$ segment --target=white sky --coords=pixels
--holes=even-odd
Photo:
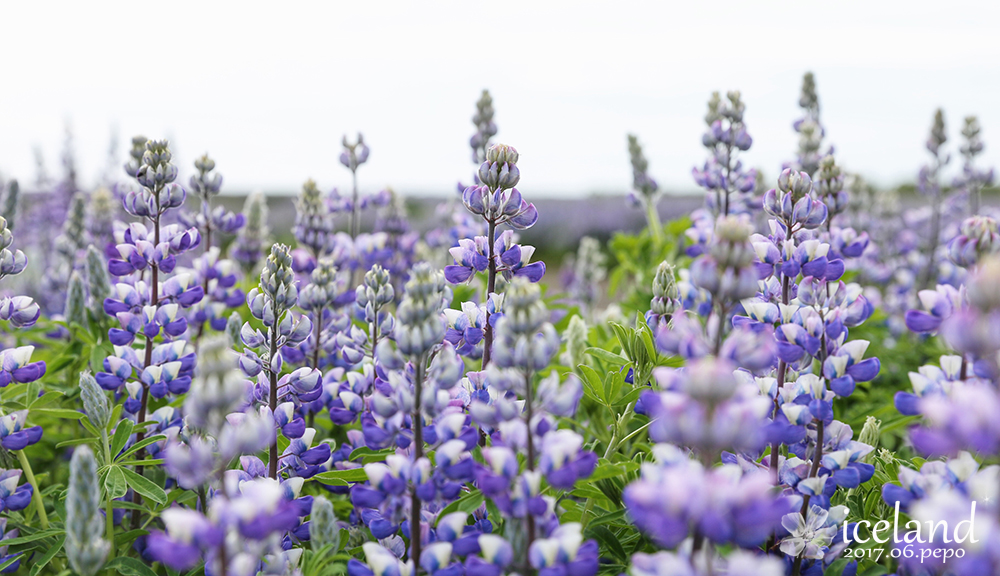
[[[0,8],[0,172],[27,182],[34,178],[33,146],[43,149],[50,173],[58,173],[64,121],[72,122],[82,183],[92,183],[104,166],[111,127],[117,126],[123,156],[133,133],[172,138],[185,174],[195,155],[209,150],[232,192],[258,188],[293,191],[310,176],[324,188],[349,185],[349,173],[337,163],[342,133],[362,130],[373,151],[359,175],[364,189],[390,185],[406,194],[450,193],[458,179],[468,180],[472,170],[467,143],[475,101],[484,86],[493,93],[500,139],[521,151],[522,192],[527,196],[626,190],[631,183],[624,134],[636,131],[645,145],[653,176],[669,189],[692,190],[690,168],[705,158],[700,142],[706,101],[712,90],[741,89],[747,104],[746,120],[755,143],[745,160],[772,177],[796,149],[793,131],[801,76],[808,69],[816,74],[824,123],[842,164],[883,185],[910,180],[926,157],[923,145],[935,107],[944,106],[953,145],[965,114],[979,113],[987,146],[983,164],[1000,164],[1000,43],[995,39],[999,2],[627,2],[536,1],[446,2],[168,2],[86,3],[10,2]]]

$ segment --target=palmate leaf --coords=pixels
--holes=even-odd
[[[106,493],[112,499],[116,499],[124,496],[127,492],[128,485],[123,470],[120,466],[113,465],[108,468],[104,483]]]

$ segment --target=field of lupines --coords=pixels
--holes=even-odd
[[[269,229],[265,197],[254,193],[239,214],[212,205],[223,181],[207,154],[190,167],[173,165],[168,142],[136,137],[118,185],[87,192],[63,185],[19,201],[17,183],[7,181],[0,205],[3,350],[0,354],[0,532],[0,571],[28,574],[395,576],[615,576],[934,574],[1000,574],[1000,255],[997,222],[980,198],[994,176],[975,162],[983,147],[975,117],[964,119],[959,146],[949,145],[943,113],[934,114],[917,208],[901,211],[896,197],[842,171],[825,139],[813,76],[805,75],[800,99],[799,146],[776,180],[767,180],[738,159],[753,144],[741,93],[712,94],[705,119],[706,160],[692,175],[706,193],[705,206],[681,221],[661,223],[656,206],[662,198],[636,136],[628,136],[635,191],[627,200],[649,216],[645,230],[618,232],[607,245],[587,237],[561,267],[539,261],[517,233],[547,221],[521,193],[517,149],[495,141],[494,106],[487,91],[476,104],[472,178],[456,198],[442,202],[429,233],[412,232],[402,200],[390,191],[358,194],[370,148],[361,136],[344,139],[340,162],[353,174],[353,190],[326,192],[310,180],[301,187],[293,230]],[[962,166],[946,181],[951,147],[960,151]],[[360,226],[365,211],[376,213],[373,231]]]

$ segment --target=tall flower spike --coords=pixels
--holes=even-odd
[[[505,223],[515,229],[527,229],[534,225],[538,218],[537,209],[525,200],[514,186],[519,182],[520,174],[517,164],[520,155],[514,147],[502,144],[495,144],[486,151],[486,160],[480,165],[478,175],[481,185],[467,187],[463,193],[463,203],[471,213],[481,216],[487,225],[487,232],[485,249],[487,278],[486,293],[483,300],[488,301],[496,291],[496,279],[498,270],[497,237],[497,226]],[[487,307],[484,334],[483,368],[491,361],[493,337],[493,328],[489,318],[493,312]],[[509,250],[511,265],[523,265],[522,254],[514,254],[519,251]],[[471,240],[475,245],[480,239]],[[504,248],[507,243],[499,242]],[[530,250],[525,253],[530,256]]]
[[[931,289],[938,283],[939,271],[938,249],[941,241],[942,217],[944,193],[940,180],[940,173],[951,157],[942,150],[947,138],[944,116],[942,109],[936,109],[928,139],[925,145],[932,157],[931,162],[921,168],[918,178],[918,190],[929,199],[930,211],[926,240],[922,253],[925,262],[917,284],[920,289]]]
[[[315,182],[308,179],[303,185],[302,189],[296,201],[296,217],[293,232],[298,243],[309,248],[312,258],[316,259],[330,252],[333,246],[334,227],[330,210]]]
[[[977,215],[980,209],[982,188],[993,185],[994,173],[992,168],[985,170],[975,167],[975,159],[983,152],[984,145],[980,137],[981,128],[977,117],[973,115],[965,118],[964,124],[961,133],[965,142],[960,146],[960,151],[964,159],[962,174],[956,178],[954,184],[956,188],[964,188],[969,200],[970,215]]]
[[[230,249],[230,257],[240,263],[245,275],[251,275],[264,257],[264,251],[268,241],[269,231],[267,223],[268,217],[267,199],[261,191],[254,191],[247,197],[242,211],[246,219],[245,225],[238,231],[237,236]]]
[[[247,376],[254,377],[264,371],[267,377],[267,403],[271,414],[275,414],[278,407],[278,381],[283,365],[282,348],[286,346],[297,346],[307,339],[312,330],[312,323],[307,315],[296,319],[291,310],[298,302],[299,295],[292,265],[292,258],[288,246],[281,244],[274,245],[261,273],[259,287],[252,290],[247,295],[247,303],[254,318],[263,323],[266,333],[254,328],[249,321],[241,328],[241,340],[246,347],[239,361],[240,367]],[[278,478],[278,454],[276,436],[271,443],[269,454],[268,474],[271,479]],[[253,352],[256,348],[262,353]]]
[[[376,263],[365,275],[362,284],[357,287],[355,295],[356,308],[363,311],[363,317],[369,324],[371,334],[370,341],[373,352],[377,347],[380,333],[386,334],[392,331],[394,326],[394,318],[389,314],[380,311],[395,299],[395,293],[389,272]]]
[[[497,127],[494,121],[494,111],[492,98],[488,90],[484,89],[476,105],[476,112],[471,120],[476,127],[476,131],[470,139],[470,146],[472,150],[472,161],[477,165],[485,161],[491,138],[497,134]]]
[[[365,143],[362,134],[358,133],[356,141],[352,144],[345,135],[341,141],[344,149],[340,156],[340,162],[352,172],[352,189],[351,216],[349,224],[349,230],[352,239],[357,238],[360,228],[360,201],[357,180],[357,170],[359,166],[367,161],[370,152],[369,148]]]
[[[586,236],[581,238],[574,265],[572,291],[575,297],[586,307],[586,311],[592,315],[599,295],[601,291],[601,284],[607,276],[606,257],[601,248],[601,243],[594,238]]]
[[[90,193],[86,209],[86,223],[90,241],[98,246],[105,247],[112,242],[114,231],[116,200],[111,190],[101,187]]]
[[[427,462],[423,458],[423,392],[427,354],[436,346],[440,345],[445,335],[445,318],[443,312],[448,291],[443,274],[426,263],[418,263],[413,269],[409,280],[406,284],[403,298],[397,310],[398,323],[394,334],[399,352],[410,357],[414,367],[413,384],[414,388],[413,407],[411,418],[413,433],[412,466],[416,468]],[[411,489],[410,520],[412,553],[411,558],[415,565],[419,565],[422,544],[421,497],[417,484],[419,479],[414,478]]]
[[[633,191],[629,193],[629,202],[635,206],[646,210],[647,224],[658,242],[661,232],[661,225],[657,205],[661,195],[657,183],[648,173],[648,163],[637,137],[632,134],[628,134],[628,149],[633,176]]]
[[[84,445],[76,448],[70,463],[70,478],[66,501],[66,529],[65,552],[70,564],[76,572],[82,576],[93,576],[102,567],[112,545],[100,537],[104,521],[99,511],[100,501],[100,489],[98,485],[97,465],[93,454],[89,447]]]

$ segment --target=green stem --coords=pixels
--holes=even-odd
[[[652,232],[655,245],[660,247],[662,239],[662,226],[655,201],[650,200],[647,204],[647,215],[648,225]]]
[[[110,544],[110,550],[107,561],[111,560],[115,557],[114,529],[113,500],[109,490],[106,496],[105,510],[106,514],[106,534],[106,539]],[[101,435],[106,465],[110,466],[112,462],[110,450],[110,445],[107,430],[102,428]]]
[[[34,475],[29,461],[23,450],[16,450],[18,459],[27,481],[32,486],[33,490],[32,499],[34,503],[42,529],[47,529],[49,524],[42,497],[37,480]]]
[[[611,439],[608,444],[603,459],[606,460],[625,442],[630,439],[650,425],[652,421],[649,422],[633,432],[622,438],[618,438],[623,423],[626,417],[630,415],[634,404],[629,404],[623,414],[616,419]],[[589,498],[581,519],[582,527],[586,527],[589,521],[594,504],[594,498]]]

